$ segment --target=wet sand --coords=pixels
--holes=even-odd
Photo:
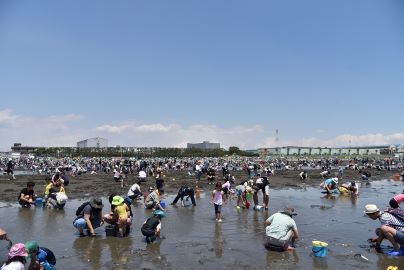
[[[388,205],[389,197],[402,191],[403,181],[380,180],[360,183],[360,197],[343,196],[336,194],[322,195],[318,186],[312,187],[302,184],[300,188],[282,188],[271,191],[270,207],[268,211],[256,211],[236,208],[234,198],[223,206],[223,223],[215,223],[213,207],[209,202],[207,192],[201,192],[201,197],[197,201],[197,207],[181,207],[168,206],[167,211],[168,215],[162,222],[162,234],[165,238],[152,244],[146,244],[140,232],[141,226],[145,219],[151,215],[151,211],[144,208],[142,202],[136,202],[133,207],[135,217],[130,236],[121,239],[105,236],[104,227],[96,229],[96,237],[88,237],[80,238],[72,225],[77,207],[81,204],[82,200],[70,200],[63,211],[55,211],[39,208],[24,209],[15,203],[0,203],[0,215],[8,220],[0,219],[0,227],[6,229],[14,242],[25,242],[34,238],[42,246],[50,248],[57,257],[57,269],[109,269],[272,269],[343,269],[347,270],[366,269],[385,269],[391,265],[404,269],[403,257],[397,258],[377,253],[368,246],[367,239],[374,236],[374,229],[380,225],[379,221],[371,220],[362,213],[365,204],[374,203],[383,209]],[[294,251],[281,253],[266,250],[263,245],[265,232],[264,222],[269,216],[283,207],[286,203],[294,205],[298,214],[295,218],[300,236]],[[317,258],[312,255],[311,240],[320,240],[329,243],[328,258]],[[172,201],[174,194],[167,194],[167,201]],[[358,259],[356,254],[361,254],[369,260]],[[103,197],[103,202],[107,205],[107,198]]]
[[[70,177],[70,183],[66,188],[67,195],[71,199],[77,199],[96,196],[103,197],[113,193],[118,194],[126,194],[131,184],[137,181],[133,174],[128,176],[128,186],[123,188],[120,183],[116,183],[113,179],[113,174],[100,173],[95,175],[85,174],[78,176]],[[27,181],[33,181],[37,184],[34,189],[37,196],[41,196],[44,189],[46,175],[17,175],[15,180],[9,180],[8,175],[0,175],[0,201],[15,202],[19,194],[20,190],[26,186]],[[274,189],[289,188],[301,188],[301,184],[304,183],[308,186],[316,186],[320,184],[322,180],[320,174],[321,170],[308,170],[308,179],[304,181],[300,180],[299,175],[300,171],[288,170],[283,171],[276,171],[274,176],[269,177],[270,184],[270,188]],[[166,192],[175,192],[183,185],[196,186],[195,176],[189,176],[186,171],[169,171],[164,173],[165,187]],[[372,176],[369,181],[374,181],[391,178],[395,172],[393,171],[381,171],[368,169]],[[361,175],[359,171],[349,170],[345,170],[343,177],[340,183],[355,180],[360,181]],[[232,171],[231,173],[235,176],[237,184],[243,180],[248,180],[246,171]],[[201,189],[214,189],[208,183],[206,174],[203,174],[198,185]],[[150,186],[155,186],[155,178],[148,177],[147,182],[141,184],[141,191],[147,191]],[[216,176],[216,181],[224,181],[219,171]],[[337,175],[337,170],[332,170],[331,175]]]

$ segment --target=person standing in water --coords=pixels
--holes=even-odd
[[[222,222],[221,214],[221,210],[223,202],[225,201],[224,198],[224,193],[222,190],[222,184],[219,182],[217,182],[215,186],[215,190],[212,193],[212,198],[211,203],[215,204],[214,205],[216,221],[218,222]]]

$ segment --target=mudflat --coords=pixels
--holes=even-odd
[[[97,174],[92,175],[88,173],[76,176],[69,176],[70,182],[66,189],[67,194],[69,198],[74,199],[97,196],[97,197],[106,196],[113,193],[122,195],[126,194],[130,186],[137,181],[137,176],[129,174],[127,180],[127,186],[121,188],[121,183],[114,181],[112,173],[107,174],[102,172]],[[16,201],[21,189],[23,189],[28,181],[33,181],[37,184],[34,189],[37,196],[42,196],[45,186],[45,181],[46,175],[17,175],[15,180],[10,180],[7,175],[0,175],[0,200],[10,202]],[[270,189],[295,188],[302,188],[303,184],[310,186],[315,186],[320,184],[322,180],[319,169],[308,170],[308,179],[302,181],[299,176],[300,171],[294,170],[285,170],[275,171],[274,175],[269,177],[270,185]],[[166,192],[175,192],[183,185],[195,186],[198,185],[201,190],[213,190],[213,186],[208,184],[207,175],[203,174],[198,184],[194,176],[189,176],[186,171],[176,170],[164,171],[164,186]],[[372,175],[368,181],[374,181],[393,178],[395,171],[369,169],[365,170]],[[361,181],[361,173],[356,170],[344,170],[343,176],[339,183],[353,181]],[[230,171],[236,177],[236,185],[242,181],[248,179],[246,171]],[[146,192],[150,186],[155,187],[155,178],[149,175],[146,182],[141,184],[141,190]],[[215,181],[224,181],[221,172],[217,172]],[[331,170],[331,177],[338,175],[337,170]]]

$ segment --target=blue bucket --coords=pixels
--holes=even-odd
[[[160,206],[165,209],[166,205],[164,201],[160,201]]]
[[[318,241],[312,241],[312,251],[314,256],[317,257],[327,257],[328,251],[328,244],[324,242]]]
[[[36,198],[35,202],[35,206],[38,207],[42,207],[43,205],[43,199],[41,198]]]

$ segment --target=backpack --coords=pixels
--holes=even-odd
[[[86,202],[85,202],[77,208],[76,212],[76,216],[80,216],[83,210],[90,202],[88,201]]]
[[[399,208],[389,208],[384,211],[392,215],[400,220],[404,222],[404,210]]]
[[[55,256],[53,252],[47,248],[43,247],[40,247],[40,249],[44,251],[47,255],[46,256],[46,261],[52,265],[54,266],[56,265],[56,261],[57,261]]]

